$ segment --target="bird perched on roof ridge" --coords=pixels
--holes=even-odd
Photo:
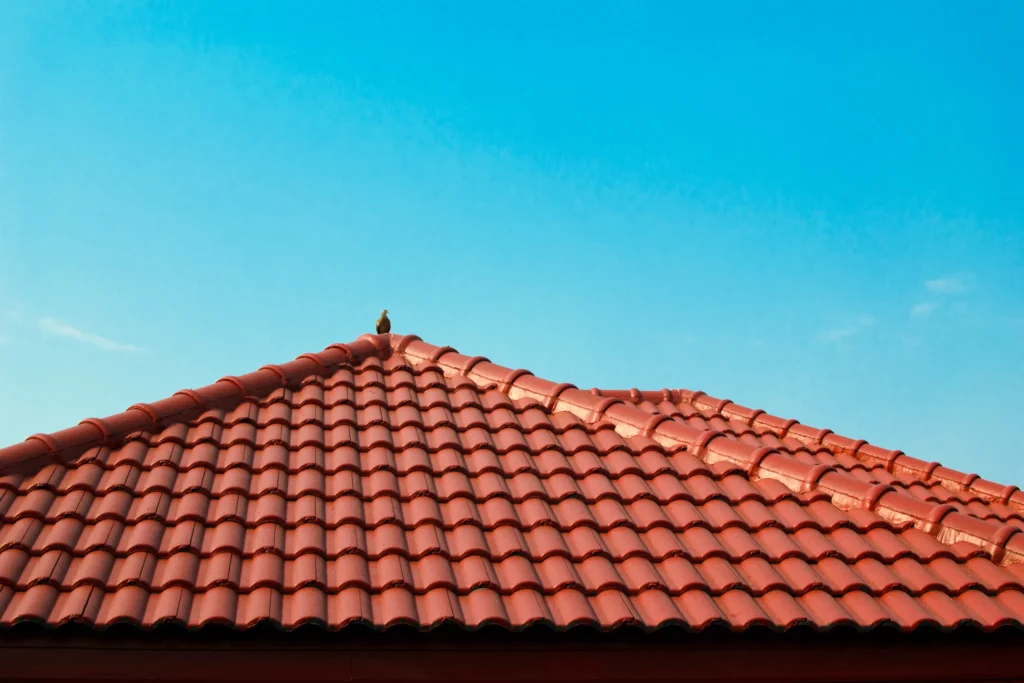
[[[383,309],[381,315],[376,322],[376,330],[377,334],[388,334],[391,330],[391,322],[388,317],[388,313],[387,309]]]

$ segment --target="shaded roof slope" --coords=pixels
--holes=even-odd
[[[174,396],[0,450],[0,627],[30,621],[53,625],[75,622],[104,627],[115,623],[248,626],[317,623],[334,630],[358,621],[375,627],[498,624],[517,629],[531,624],[707,628],[879,626],[993,627],[1024,624],[1024,553],[1019,491],[691,392],[583,391],[426,343],[414,336],[367,335],[353,342]]]

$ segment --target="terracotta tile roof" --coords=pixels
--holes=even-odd
[[[448,622],[470,627],[587,624],[609,630],[620,625],[748,628],[758,626],[952,627],[969,624],[985,629],[1024,624],[1024,540],[1020,491],[691,391],[585,391],[425,343],[415,336],[367,335],[354,342],[174,396],[0,450],[0,626],[21,622],[200,626],[215,623],[244,628],[267,622],[289,628],[310,622],[336,629],[357,621],[381,628],[402,622],[425,628]]]

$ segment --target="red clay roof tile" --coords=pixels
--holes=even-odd
[[[583,391],[408,337],[367,335],[355,341],[165,399],[0,450],[0,627],[28,620],[55,626],[72,621],[103,627],[122,621],[147,628],[169,621],[193,628],[216,623],[244,629],[268,621],[289,629],[308,622],[334,629],[359,621],[378,627],[407,623],[424,629],[450,621],[469,627],[587,624],[609,630],[629,623],[652,628],[676,623],[697,630],[719,623],[730,628],[896,624],[901,627],[1024,624],[1024,492],[692,391]]]

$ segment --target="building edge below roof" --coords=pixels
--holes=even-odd
[[[83,679],[185,681],[199,676],[204,680],[345,680],[379,683],[405,683],[409,681],[583,681],[780,681],[812,678],[823,681],[962,680],[1021,680],[1018,653],[1024,632],[1008,628],[992,633],[975,632],[966,627],[947,632],[835,629],[825,632],[808,630],[695,633],[681,630],[647,632],[574,630],[561,633],[539,626],[511,632],[461,630],[417,632],[396,630],[332,632],[310,626],[293,632],[237,632],[226,629],[206,629],[188,634],[167,630],[144,632],[127,628],[105,633],[68,634],[57,629],[3,637],[0,646],[6,680],[78,680]]]

